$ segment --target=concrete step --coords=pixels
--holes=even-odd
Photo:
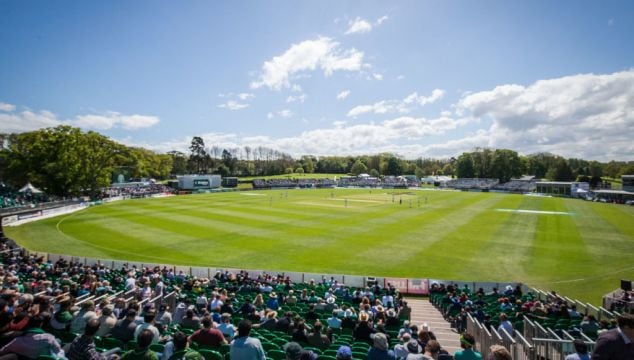
[[[421,328],[425,322],[430,328],[443,348],[453,355],[455,351],[460,350],[459,334],[456,333],[454,329],[452,329],[450,323],[445,320],[441,312],[432,305],[427,299],[413,298],[407,298],[408,305],[412,308],[411,315],[411,323]]]

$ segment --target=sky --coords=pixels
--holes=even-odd
[[[207,147],[235,148],[266,146],[298,157],[308,154],[319,156],[393,153],[407,159],[453,157],[477,147],[508,148],[525,155],[541,152],[602,161],[634,159],[634,1],[550,1],[342,1],[58,1],[0,0],[0,132],[20,132],[66,124],[100,132],[125,145],[142,146],[160,152],[175,150],[186,152],[193,136],[202,136]]]

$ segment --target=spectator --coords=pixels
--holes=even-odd
[[[359,322],[356,326],[353,332],[353,339],[356,341],[365,341],[370,342],[370,335],[376,332],[372,325],[369,321],[369,315],[366,313],[361,313],[359,317]]]
[[[332,315],[331,317],[327,319],[327,324],[330,329],[341,329],[342,319],[341,321],[338,317],[339,310],[334,310],[332,311]]]
[[[221,317],[221,323],[218,327],[218,329],[223,335],[226,339],[232,339],[235,335],[235,328],[233,324],[231,322],[231,314],[227,313],[223,313]]]
[[[12,353],[29,358],[36,358],[40,355],[52,355],[63,357],[64,353],[60,345],[52,334],[47,333],[42,330],[44,320],[41,314],[31,316],[23,334],[15,338],[0,349],[0,355],[10,354]]]
[[[311,333],[308,337],[308,344],[312,347],[318,348],[324,351],[330,344],[330,340],[326,335],[321,332],[323,326],[321,322],[317,321],[314,325]]]
[[[479,360],[483,358],[480,353],[473,350],[476,342],[474,337],[469,333],[465,332],[460,338],[460,345],[463,350],[459,350],[455,352],[454,357],[455,360]]]
[[[189,341],[197,343],[199,345],[215,348],[219,348],[223,344],[227,343],[222,333],[217,329],[213,328],[213,322],[210,316],[203,316],[202,322],[203,328],[196,331],[189,337]]]
[[[579,339],[576,339],[573,341],[573,345],[575,349],[575,353],[566,356],[565,360],[590,360],[590,357],[588,353],[588,348],[584,341]]]
[[[100,325],[98,330],[95,336],[102,337],[110,333],[110,332],[114,327],[116,325],[117,321],[113,313],[114,305],[106,305],[102,310],[101,316],[98,319]]]
[[[150,345],[151,345],[153,341],[154,335],[150,329],[144,329],[136,336],[137,342],[137,347],[124,353],[120,360],[134,360],[138,359],[149,360],[159,360],[158,354],[150,349]]]
[[[407,353],[408,351],[408,353],[404,359],[407,360],[424,360],[425,358],[424,354],[423,353],[423,349],[418,342],[414,339],[413,339],[406,343]]]
[[[86,324],[84,334],[74,339],[68,350],[67,356],[69,360],[99,360],[106,359],[106,357],[97,351],[94,341],[94,337],[99,329],[100,327],[100,321],[97,319],[92,319]]]
[[[236,338],[231,342],[230,353],[230,359],[235,360],[265,360],[265,353],[262,347],[260,340],[249,336],[252,326],[251,322],[245,319],[240,321],[238,325],[238,333]]]
[[[90,319],[97,318],[97,315],[95,311],[95,306],[93,300],[85,300],[81,305],[81,310],[77,311],[73,316],[73,321],[71,322],[70,329],[72,333],[80,334],[84,332],[85,325]]]
[[[287,333],[290,331],[290,327],[292,322],[293,312],[289,311],[287,311],[284,315],[284,316],[277,320],[275,331],[281,331],[285,333]]]
[[[407,346],[410,340],[412,340],[410,335],[409,333],[405,333],[399,338],[400,342],[400,343],[395,345],[394,348],[394,352],[396,357],[400,359],[402,359],[406,358],[409,353]]]
[[[154,324],[155,316],[155,311],[149,311],[144,314],[144,322],[136,327],[135,333],[134,334],[137,338],[141,332],[145,330],[149,330],[153,334],[153,338],[152,343],[158,343],[160,339],[160,333],[158,329]]]
[[[192,329],[198,329],[200,326],[200,318],[196,316],[195,317],[194,309],[191,307],[186,310],[185,316],[181,321],[181,326],[185,328]]]
[[[620,314],[617,319],[618,327],[607,331],[599,335],[591,359],[594,360],[629,360],[634,359],[634,314]]]
[[[336,356],[336,360],[352,360],[352,351],[350,347],[346,346],[340,346],[337,351]]]
[[[440,352],[440,344],[435,340],[428,340],[426,347],[425,345],[424,359],[429,360],[433,360],[438,359],[438,356]]]
[[[501,313],[499,317],[500,320],[500,324],[497,330],[498,330],[499,333],[502,333],[502,329],[504,329],[509,335],[513,337],[514,335],[514,331],[512,323],[509,321],[507,316],[505,313]]]
[[[394,352],[388,348],[388,340],[384,333],[375,333],[370,336],[373,341],[373,346],[369,349],[368,354],[367,360],[395,360],[396,358]]]
[[[73,320],[73,316],[70,310],[72,303],[71,298],[67,295],[58,298],[56,302],[59,305],[59,309],[54,314],[50,321],[50,324],[53,329],[60,330],[68,330]]]
[[[508,351],[504,346],[500,345],[492,345],[490,348],[490,353],[487,358],[487,360],[512,360],[512,358],[509,352]]]
[[[126,343],[133,339],[134,339],[134,335],[137,325],[135,321],[137,314],[135,310],[128,310],[124,319],[118,320],[113,328],[110,333],[114,338]]]
[[[319,357],[311,351],[307,351],[302,348],[298,343],[294,342],[290,342],[285,344],[283,348],[286,354],[286,360],[315,360]]]
[[[164,351],[162,355],[162,360],[204,360],[203,356],[198,352],[190,348],[187,339],[187,335],[180,331],[175,333],[174,333],[172,341],[166,344]]]
[[[165,304],[161,304],[159,307],[159,312],[157,313],[156,320],[157,323],[164,327],[167,327],[171,325],[172,321],[172,315],[168,310],[168,306]]]
[[[294,324],[294,328],[291,335],[292,337],[292,341],[302,343],[307,343],[308,339],[305,325],[304,321],[300,319],[300,320],[295,322]]]
[[[278,300],[277,295],[274,291],[269,294],[269,298],[266,303],[266,307],[272,310],[273,310],[277,311],[279,308],[279,304]]]
[[[266,320],[259,325],[259,329],[260,328],[268,330],[272,330],[271,331],[276,329],[277,319],[277,312],[275,311],[269,311],[266,315]]]

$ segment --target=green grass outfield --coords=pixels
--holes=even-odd
[[[4,229],[9,236],[31,250],[107,259],[120,259],[158,263],[287,271],[482,281],[518,281],[598,304],[602,295],[619,286],[619,279],[634,279],[634,207],[566,199],[504,194],[437,191],[412,191],[337,189],[327,190],[254,191],[195,195],[152,199],[123,201],[94,207],[73,214]]]

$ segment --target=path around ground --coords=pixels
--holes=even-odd
[[[451,328],[450,323],[445,320],[441,312],[433,306],[431,302],[427,299],[417,298],[407,298],[406,300],[411,308],[411,320],[412,324],[417,325],[420,329],[424,323],[427,323],[437,338],[442,347],[452,355],[458,350],[460,350],[459,336],[454,329]]]

